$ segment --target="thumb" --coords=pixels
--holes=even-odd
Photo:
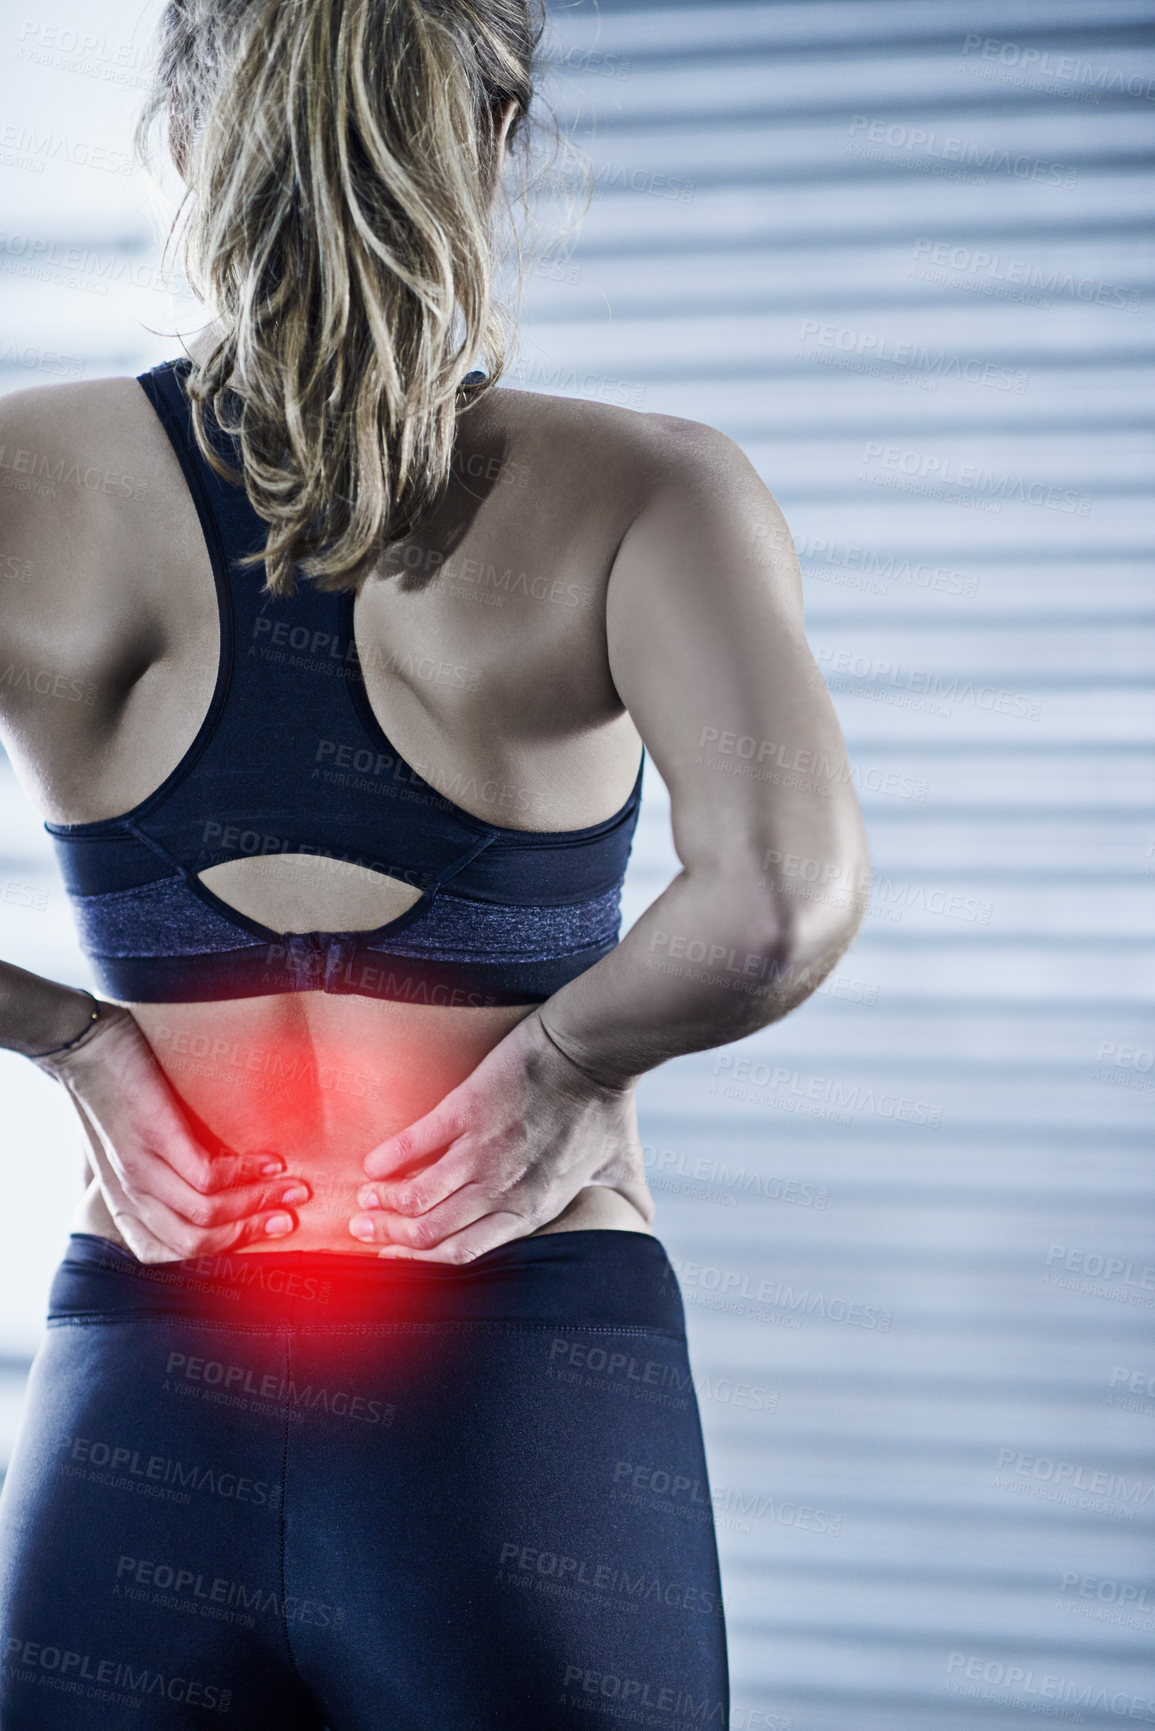
[[[411,1169],[425,1166],[447,1149],[461,1131],[460,1116],[449,1102],[452,1097],[448,1097],[424,1117],[379,1144],[367,1154],[363,1162],[363,1168],[367,1176],[374,1179],[393,1178],[407,1174]]]

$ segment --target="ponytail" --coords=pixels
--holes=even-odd
[[[533,59],[542,33],[530,0],[167,0],[155,81],[136,127],[136,153],[147,165],[151,123],[166,114],[172,153],[188,189],[182,260],[191,289],[220,319],[224,334],[187,382],[197,443],[217,473],[244,485],[255,511],[269,526],[265,549],[240,563],[266,566],[269,591],[291,595],[297,570],[324,589],[359,589],[386,543],[411,532],[449,481],[457,414],[501,376],[506,354],[506,318],[494,298],[492,253],[497,111],[512,99],[517,106],[510,142],[523,135],[533,94]],[[206,432],[206,406],[222,429],[238,438],[243,476],[227,465]],[[483,384],[462,382],[478,359],[489,373]]]

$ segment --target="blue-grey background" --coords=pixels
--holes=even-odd
[[[639,1093],[662,1235],[682,1274],[718,1511],[734,1674],[734,1726],[810,1731],[1002,1730],[1031,1716],[1089,1726],[1155,1722],[1155,1251],[1151,1229],[1153,795],[1151,776],[1151,152],[1155,89],[1151,0],[818,0],[809,4],[578,4],[554,10],[554,105],[592,154],[597,190],[577,244],[530,278],[519,368],[524,384],[712,422],[740,442],[783,505],[804,559],[809,629],[846,731],[871,837],[878,886],[863,933],[821,992],[778,1027],[646,1077]],[[0,390],[138,370],[177,351],[140,181],[123,171],[154,6],[49,0],[0,25]],[[80,1169],[67,1103],[31,1066],[1,1056],[0,1435],[8,1447]],[[0,954],[61,978],[88,980],[44,839],[5,765],[0,773]],[[625,900],[628,925],[675,872],[664,791],[651,770]]]

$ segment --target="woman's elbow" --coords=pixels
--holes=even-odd
[[[864,837],[860,836],[821,859],[774,849],[766,850],[757,921],[759,949],[766,959],[788,973],[803,972],[830,957],[832,963],[850,946],[862,924],[870,896],[870,865]]]

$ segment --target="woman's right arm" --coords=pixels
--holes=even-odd
[[[66,1089],[86,1128],[90,1162],[115,1225],[139,1259],[153,1263],[227,1249],[270,1236],[270,1223],[296,1224],[282,1197],[290,1186],[277,1153],[243,1157],[202,1147],[131,1012],[105,1002],[95,1023],[89,994],[0,961],[0,1048],[31,1058]],[[123,660],[132,619],[125,598],[101,583],[100,562],[84,555],[116,529],[113,498],[62,482],[44,499],[42,488],[7,486],[0,493],[0,549],[7,569],[26,574],[0,590],[0,730],[20,760],[24,782],[55,797],[65,764],[82,778],[98,744],[97,727],[116,727],[115,678],[103,678],[105,659]],[[17,392],[0,399],[0,447],[11,454],[13,474],[41,467],[54,472],[72,461],[63,386]],[[63,701],[55,692],[80,689],[86,701]]]
[[[243,1156],[224,1150],[210,1152],[198,1141],[137,1022],[127,1009],[0,961],[0,1047],[28,1058],[66,1089],[88,1134],[89,1158],[111,1218],[131,1250],[142,1262],[160,1262],[233,1249],[253,1240],[282,1236],[293,1229],[296,1220],[282,1199],[289,1193],[298,1205],[308,1192],[298,1179],[286,1180],[284,1160],[272,1150]]]

